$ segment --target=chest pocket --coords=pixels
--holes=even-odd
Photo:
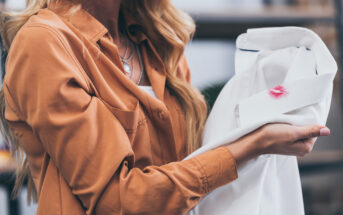
[[[135,137],[137,132],[138,126],[145,122],[146,122],[146,118],[141,110],[140,105],[138,99],[136,104],[132,110],[125,110],[118,108],[112,106],[104,102],[106,105],[118,120],[121,124],[125,130],[131,142],[132,142]]]

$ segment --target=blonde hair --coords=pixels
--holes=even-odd
[[[191,17],[187,14],[179,10],[171,4],[170,0],[123,0],[121,7],[129,11],[135,15],[144,32],[149,38],[164,62],[167,72],[167,77],[166,86],[178,99],[185,114],[187,153],[190,153],[200,146],[202,132],[207,112],[207,107],[203,97],[200,92],[189,84],[176,77],[176,73],[179,62],[184,52],[185,46],[193,36],[195,29],[195,24]],[[2,21],[2,38],[6,49],[9,49],[16,34],[32,15],[36,14],[41,8],[48,8],[51,3],[58,0],[28,0],[27,6],[25,10],[20,12],[8,12],[3,14]],[[18,157],[18,166],[16,178],[16,184],[13,193],[17,195],[27,174],[29,174],[27,161],[23,159],[24,152],[20,144],[15,138],[11,132],[7,124],[4,116],[5,110],[5,102],[2,88],[0,92],[1,122],[1,131],[12,149],[15,148],[12,153]],[[35,189],[31,189],[28,196],[30,202],[30,195],[36,200],[37,195]],[[29,185],[33,185],[31,176],[29,178]]]

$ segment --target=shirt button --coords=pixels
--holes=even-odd
[[[159,118],[164,120],[166,117],[163,111],[159,111],[158,114]]]

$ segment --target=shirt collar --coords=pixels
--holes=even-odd
[[[106,34],[109,32],[107,28],[93,16],[85,10],[81,8],[77,9],[76,7],[74,12],[72,8],[74,5],[64,2],[61,5],[60,1],[55,1],[50,5],[49,9],[61,16],[67,18],[70,23],[80,31],[82,35],[83,35],[89,40],[94,43],[95,43]],[[131,40],[138,44],[148,39],[146,35],[142,30],[141,26],[134,15],[130,12],[124,9],[121,9],[122,14],[125,21],[125,27]],[[72,11],[72,15],[67,15],[70,10]]]

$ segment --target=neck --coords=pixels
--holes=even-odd
[[[102,1],[96,0],[84,0],[82,4],[83,8],[89,12],[91,14],[109,30],[109,32],[112,36],[115,43],[119,44],[120,37],[119,36],[119,16],[121,1],[123,0],[100,0]]]

